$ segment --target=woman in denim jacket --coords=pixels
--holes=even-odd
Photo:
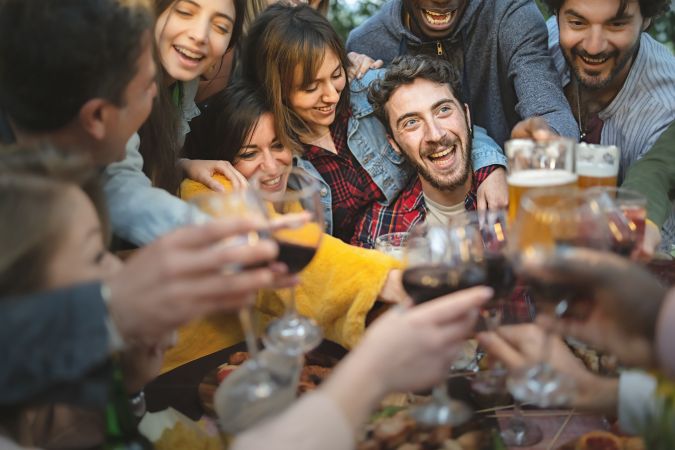
[[[384,127],[372,113],[372,108],[367,99],[367,85],[378,75],[378,71],[369,71],[364,78],[354,80],[347,91],[347,70],[350,66],[343,44],[327,20],[309,7],[292,7],[278,4],[270,7],[254,22],[243,45],[242,74],[245,79],[263,87],[274,114],[280,140],[289,148],[294,148],[301,156],[297,163],[317,178],[322,184],[321,196],[326,210],[326,231],[348,242],[353,234],[355,221],[372,202],[390,203],[395,200],[413,173],[411,167],[389,144]],[[495,164],[506,166],[506,161],[500,147],[485,134],[485,130],[476,127],[472,155],[474,169]]]

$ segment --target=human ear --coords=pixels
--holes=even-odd
[[[112,106],[106,101],[100,98],[95,98],[86,102],[80,109],[78,117],[82,128],[92,137],[98,141],[104,140],[106,133],[106,125],[111,112],[108,107]]]
[[[386,136],[389,143],[391,145],[395,152],[401,154],[401,151],[397,143],[393,137],[391,135],[387,134],[387,136]]]

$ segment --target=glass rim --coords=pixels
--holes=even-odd
[[[591,197],[605,193],[610,195],[615,194],[614,198],[618,201],[627,201],[633,203],[647,204],[648,200],[644,195],[637,191],[628,188],[609,186],[594,186],[596,187],[591,187],[585,190],[586,194]]]

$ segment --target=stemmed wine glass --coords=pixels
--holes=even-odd
[[[581,247],[605,250],[610,249],[611,239],[606,214],[581,191],[574,189],[530,192],[523,197],[518,217],[512,228],[511,238],[514,267],[524,278],[533,293],[538,312],[548,309],[556,320],[566,315],[583,313],[588,307],[583,286],[576,286],[572,283],[543,279],[536,269],[544,261],[554,256],[557,250],[572,247]],[[509,388],[516,399],[545,407],[569,403],[574,394],[575,386],[571,379],[557,372],[548,362],[551,342],[551,332],[547,328],[542,347],[542,354],[540,362],[511,373],[508,380]]]
[[[405,250],[406,269],[403,274],[403,287],[416,305],[462,289],[484,284],[486,277],[483,261],[483,247],[480,236],[475,228],[470,226],[447,227],[423,224],[418,224],[410,232]],[[449,398],[446,380],[433,389],[431,401],[411,410],[411,416],[419,423],[430,426],[441,425],[458,425],[467,421],[472,416],[472,411],[465,403]]]
[[[255,300],[251,298],[246,306],[239,310],[239,317],[250,357],[237,372],[236,376],[229,377],[217,390],[214,400],[214,405],[225,430],[229,432],[237,432],[246,428],[256,421],[281,410],[294,400],[294,392],[292,379],[294,370],[291,366],[284,368],[277,360],[276,367],[268,363],[269,358],[262,358],[259,353],[252,318],[252,306]],[[210,193],[197,196],[189,201],[195,207],[190,210],[189,222],[200,223],[215,219],[226,220],[233,217],[249,218],[258,222],[263,226],[268,225],[266,209],[260,198],[250,189],[220,193]],[[233,247],[252,245],[262,237],[258,232],[253,231],[224,240],[219,245]],[[223,272],[236,273],[244,268],[236,264],[223,267]]]
[[[259,189],[260,196],[267,203],[272,227],[272,235],[279,247],[278,260],[286,264],[290,273],[299,273],[311,262],[319,246],[324,231],[323,214],[320,198],[320,187],[317,181],[302,169],[293,168],[288,175],[288,187],[274,192]],[[263,338],[266,347],[295,355],[303,354],[317,347],[322,339],[322,333],[315,321],[299,314],[296,307],[295,288],[292,286],[284,315],[270,324]]]

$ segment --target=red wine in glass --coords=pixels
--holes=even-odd
[[[461,267],[453,267],[443,264],[431,264],[425,265],[417,266],[406,269],[403,274],[403,287],[416,304],[422,303],[456,291],[480,285],[485,284],[486,280],[486,274],[484,268],[478,265],[472,265]]]
[[[286,264],[290,273],[295,274],[301,271],[310,263],[314,256],[317,249],[314,247],[292,243],[277,239],[277,243],[279,247],[279,253],[277,259]]]
[[[500,299],[505,297],[514,289],[516,282],[516,276],[509,260],[501,253],[486,252],[485,257],[486,285],[490,287],[494,290],[494,299]]]

